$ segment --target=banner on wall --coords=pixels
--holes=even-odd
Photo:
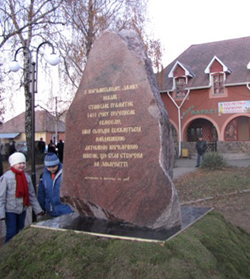
[[[218,111],[219,115],[223,114],[234,113],[250,113],[250,100],[246,101],[242,101],[224,102],[219,102],[218,105]]]

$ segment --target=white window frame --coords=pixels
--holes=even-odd
[[[188,79],[187,81],[187,76],[179,76],[174,78],[175,90],[175,94],[176,98],[180,98],[180,99],[185,97],[187,89],[186,90],[187,83]],[[183,88],[184,89],[179,91],[185,91],[185,93],[181,95],[178,94],[177,87],[177,82],[180,78],[181,79],[185,80],[185,89]]]
[[[225,73],[223,72],[212,72],[210,78],[211,76],[211,81],[213,90],[213,94],[214,96],[223,95],[225,94],[225,84],[224,86],[225,78]],[[222,84],[223,82],[222,86],[218,87],[220,88],[218,89],[223,88],[223,92],[215,92],[216,88],[215,90],[215,79],[214,81],[215,76],[222,76],[223,79]]]

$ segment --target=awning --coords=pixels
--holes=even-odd
[[[10,139],[14,138],[13,139],[17,137],[20,133],[0,133],[0,138]]]

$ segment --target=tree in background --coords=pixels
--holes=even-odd
[[[115,31],[119,31],[123,29],[131,29],[135,30],[143,42],[151,60],[159,60],[158,63],[160,63],[162,53],[160,52],[161,48],[160,42],[153,39],[152,35],[148,36],[146,25],[148,24],[149,20],[147,16],[147,0],[71,0],[64,0],[63,6],[63,10],[67,23],[67,31],[60,34],[61,35],[59,43],[64,63],[65,74],[73,86],[77,88],[80,82],[85,65],[90,51],[96,38],[106,29],[110,29]],[[73,41],[69,44],[64,42],[66,41],[65,36],[71,35]],[[156,68],[155,62],[152,67]],[[157,59],[153,57],[157,54]]]
[[[14,51],[19,47],[23,47],[23,72],[24,76],[22,78],[24,90],[26,111],[25,116],[25,126],[26,138],[28,149],[28,158],[30,158],[31,150],[31,125],[31,117],[32,113],[30,87],[30,65],[29,61],[30,57],[27,49],[32,50],[33,46],[53,37],[53,33],[58,31],[53,26],[65,24],[64,22],[57,12],[58,9],[62,3],[62,0],[2,0],[0,10],[0,24],[1,36],[0,47],[3,52],[10,49],[14,55]]]
[[[64,67],[60,67],[60,83],[64,91],[68,90],[72,100],[80,82],[85,65],[90,51],[96,38],[106,29],[117,31],[124,29],[134,29],[143,41],[147,51],[153,63],[153,67],[157,70],[161,59],[161,45],[159,41],[155,41],[146,31],[146,24],[148,23],[147,12],[147,0],[28,0],[2,0],[0,10],[0,48],[2,53],[6,52],[14,54],[18,47],[22,47],[31,49],[44,41],[50,40],[58,49],[63,60]],[[28,157],[30,157],[31,145],[31,95],[29,89],[29,57],[28,53],[24,48],[23,56],[24,66],[23,77],[21,78],[24,89],[26,109],[25,129],[28,149]],[[63,103],[63,100],[58,95],[57,103]]]
[[[0,128],[2,124],[4,119],[5,107],[4,108],[3,97],[4,89],[2,85],[3,81],[3,79],[0,71]]]

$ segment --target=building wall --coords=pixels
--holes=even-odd
[[[250,117],[250,113],[226,114],[220,115],[218,111],[218,102],[224,102],[241,101],[250,100],[250,92],[246,86],[233,86],[226,88],[226,93],[222,96],[211,97],[211,92],[212,88],[208,89],[196,90],[191,90],[188,97],[180,109],[181,121],[181,137],[182,141],[186,141],[186,135],[187,129],[189,125],[193,120],[198,119],[205,119],[211,122],[215,127],[217,131],[219,141],[224,141],[224,135],[225,129],[227,125],[233,118],[241,116],[245,116]],[[169,97],[167,93],[162,93],[161,96],[168,113],[171,121],[174,127],[178,127],[178,109]],[[180,107],[182,100],[175,99],[177,105]],[[173,92],[171,96],[175,97]],[[178,128],[177,133],[178,135]]]
[[[50,140],[54,141],[54,140],[57,142],[59,142],[59,140],[65,141],[65,133],[63,132],[58,132],[57,135],[57,140],[54,139],[56,138],[56,134],[52,132],[50,132],[46,134],[46,137],[44,137],[44,142],[45,140],[46,144],[49,144]]]
[[[216,144],[216,151],[224,155],[227,155],[232,154],[230,155],[237,154],[237,155],[241,154],[245,155],[250,156],[250,142],[236,142],[218,141]],[[182,149],[187,149],[188,151],[189,157],[195,157],[197,154],[195,147],[196,142],[182,142]],[[177,158],[178,157],[178,153],[176,153]]]
[[[46,143],[47,144],[49,143],[52,138],[52,141],[56,133],[51,132],[45,133],[47,132],[36,132],[35,135],[35,141],[39,141],[41,137]],[[16,143],[21,142],[26,142],[26,135],[25,133],[21,133],[14,139],[1,139],[1,142],[4,144],[10,143],[13,140],[15,140]],[[58,132],[58,142],[61,138],[63,142],[65,139],[65,133],[63,132]]]
[[[40,137],[41,139],[42,137],[45,142],[46,134],[45,132],[38,132],[40,133],[36,132],[35,135],[35,141],[40,141]]]

